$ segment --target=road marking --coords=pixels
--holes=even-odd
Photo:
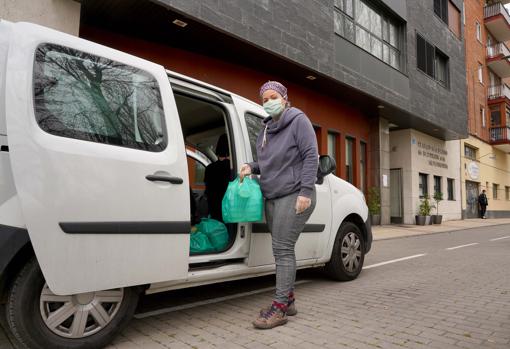
[[[210,299],[181,305],[172,307],[163,308],[143,313],[135,314],[133,318],[141,319],[158,315],[164,314],[197,307],[212,304],[243,297],[271,291],[274,291],[275,287],[268,287],[261,289],[235,294],[227,296]],[[313,280],[302,280],[294,282],[296,286],[297,285],[311,282]]]
[[[445,249],[448,250],[453,250],[465,247],[476,245],[480,244],[478,243],[470,243],[472,244],[467,244],[453,247],[447,248]]]
[[[378,263],[372,265],[364,266],[363,269],[368,269],[372,268],[377,267],[388,264],[402,261],[420,257],[427,255],[425,254],[416,254],[418,255],[414,255],[397,259],[384,262]]]
[[[495,241],[505,239],[510,238],[510,236],[503,236],[505,237],[496,238],[489,240],[491,241]]]

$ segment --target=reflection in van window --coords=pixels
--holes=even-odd
[[[257,161],[256,142],[259,134],[263,127],[263,117],[257,116],[250,113],[245,113],[245,119],[247,127],[250,144],[251,149],[253,158],[253,161]]]
[[[43,130],[54,135],[151,151],[161,151],[167,146],[164,134],[164,115],[160,93],[156,79],[145,71],[104,58],[76,50],[52,44],[44,44],[37,47],[34,70],[34,83],[35,115],[38,123]]]

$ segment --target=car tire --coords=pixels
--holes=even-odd
[[[92,315],[86,315],[84,329],[92,328],[96,331],[92,334],[67,338],[56,333],[47,326],[49,315],[45,321],[43,314],[43,305],[48,297],[43,297],[42,292],[51,292],[47,286],[37,261],[34,257],[24,267],[16,277],[9,291],[6,312],[9,328],[13,335],[24,347],[32,349],[89,349],[102,348],[109,344],[113,339],[129,322],[136,308],[138,300],[138,292],[132,288],[119,289],[123,294],[118,302],[114,303],[115,309],[109,321],[104,321],[94,329],[95,321]],[[65,303],[62,307],[66,306],[71,307],[77,295],[69,296],[72,301]],[[80,301],[77,306],[81,309],[90,309]],[[66,319],[74,325],[75,315]],[[101,307],[107,314],[108,304],[104,302],[106,309],[101,303]],[[80,310],[80,314],[92,314],[92,312],[84,312]],[[57,327],[65,328],[63,321]],[[94,315],[100,313],[95,309]],[[93,293],[93,297],[99,293]]]
[[[335,280],[342,281],[348,281],[356,279],[362,270],[365,252],[365,242],[358,226],[350,222],[344,222],[338,230],[335,240],[330,261],[325,265],[325,270],[329,277]]]

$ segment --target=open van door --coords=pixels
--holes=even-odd
[[[27,23],[10,24],[3,22],[0,26],[0,33],[9,31],[4,26],[12,26],[5,79],[7,127],[10,156],[15,182],[28,232],[39,264],[50,289],[57,294],[71,294],[185,278],[188,270],[190,218],[189,186],[185,149],[175,102],[167,75],[163,67],[118,51],[69,35]]]

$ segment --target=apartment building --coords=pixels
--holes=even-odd
[[[485,189],[489,200],[487,217],[510,217],[510,89],[507,81],[510,76],[510,50],[507,43],[510,39],[510,14],[505,6],[509,1],[473,1],[465,1],[465,20],[466,74],[468,90],[468,118],[469,138],[461,141],[462,155],[461,167],[462,189],[464,199],[462,203],[463,216],[469,218],[479,216],[477,198],[481,191]]]

